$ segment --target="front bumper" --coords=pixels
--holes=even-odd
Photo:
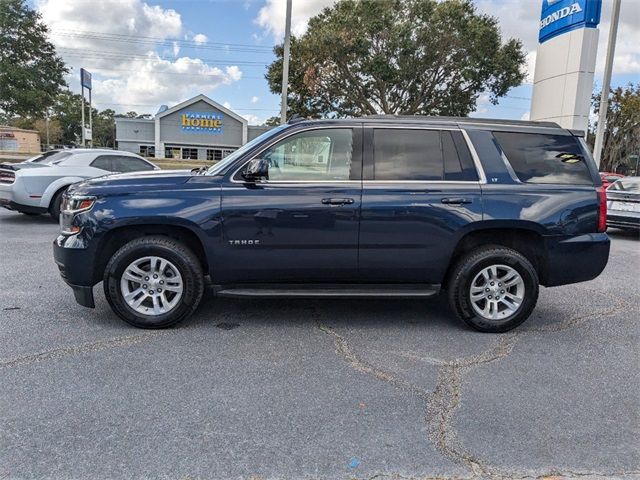
[[[546,237],[547,253],[546,263],[541,284],[548,287],[568,284],[591,280],[597,277],[604,269],[608,262],[610,247],[610,241],[606,233],[595,233],[569,237]]]
[[[53,243],[53,251],[54,259],[59,269],[62,279],[72,288],[76,301],[81,305],[90,308],[95,308],[93,292],[93,286],[97,283],[93,277],[94,267],[93,252],[88,248],[83,248],[79,245],[80,241],[76,236],[65,236],[59,235]]]

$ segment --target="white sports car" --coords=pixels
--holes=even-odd
[[[88,178],[98,177],[111,173],[119,173],[154,170],[160,168],[137,155],[129,152],[103,149],[70,149],[35,157],[21,163],[0,163],[0,206],[26,214],[37,214],[49,212],[56,220],[59,215],[63,192],[72,184]]]

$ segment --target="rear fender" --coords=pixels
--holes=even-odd
[[[40,200],[40,206],[44,208],[48,209],[55,194],[60,190],[68,187],[74,183],[79,182],[86,179],[82,177],[63,177],[56,180],[50,184],[44,191]]]

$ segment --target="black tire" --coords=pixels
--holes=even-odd
[[[202,298],[204,290],[204,277],[202,267],[198,258],[192,251],[179,241],[165,236],[146,236],[131,241],[119,249],[110,259],[105,269],[103,281],[104,293],[113,311],[126,322],[138,328],[152,329],[165,328],[173,326],[189,317],[197,308]],[[148,256],[155,256],[163,258],[175,265],[183,280],[183,291],[179,303],[169,311],[163,314],[155,315],[145,315],[136,311],[126,303],[120,287],[120,280],[126,268],[136,260]]]
[[[55,221],[59,221],[59,218],[61,209],[62,197],[67,188],[63,188],[54,195],[50,203],[49,212],[51,216]]]
[[[496,333],[509,331],[524,322],[530,315],[536,304],[539,292],[539,280],[536,270],[528,259],[518,252],[512,249],[500,246],[483,246],[468,253],[459,260],[451,272],[447,285],[447,294],[450,307],[457,316],[467,324],[478,331]],[[524,282],[524,296],[519,308],[512,314],[500,319],[490,320],[481,316],[474,311],[471,300],[471,284],[475,277],[484,269],[493,265],[505,265],[512,268],[518,272]]]

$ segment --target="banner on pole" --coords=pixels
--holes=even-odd
[[[81,86],[90,90],[92,89],[92,74],[83,68],[82,67],[80,71],[81,75]]]

